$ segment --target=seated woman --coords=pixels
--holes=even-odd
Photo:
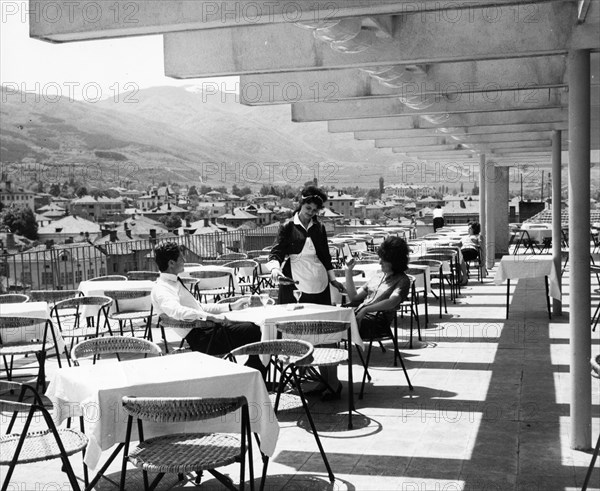
[[[346,289],[351,305],[356,305],[355,312],[361,337],[369,339],[388,335],[390,325],[394,318],[397,306],[409,296],[410,281],[405,272],[408,267],[409,250],[405,241],[398,237],[388,237],[380,246],[377,252],[380,259],[381,272],[371,278],[367,284],[357,290],[354,284],[352,272],[355,264],[354,260],[350,260],[347,264],[346,277]]]
[[[468,231],[469,235],[464,239],[461,251],[463,258],[463,263],[461,264],[463,281],[462,284],[467,284],[468,278],[468,272],[466,264],[479,258],[480,252],[481,239],[480,235],[481,227],[478,222],[469,222],[468,227]]]

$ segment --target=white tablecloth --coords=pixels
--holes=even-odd
[[[500,284],[508,279],[515,279],[534,278],[548,276],[549,280],[549,293],[551,297],[560,300],[561,296],[559,278],[553,260],[551,256],[520,255],[507,255],[502,257],[494,278],[494,284]]]
[[[245,396],[248,400],[251,426],[252,430],[260,435],[262,451],[269,456],[273,455],[279,432],[279,425],[260,373],[256,370],[197,352],[120,362],[113,360],[102,361],[95,365],[87,364],[80,366],[59,369],[52,378],[46,394],[55,406],[55,418],[58,423],[69,417],[84,415],[85,423],[85,432],[89,439],[85,461],[91,468],[95,468],[99,462],[102,452],[125,439],[127,416],[123,410],[121,400],[123,396],[188,397],[212,397]],[[206,422],[171,423],[165,424],[144,422],[145,438],[171,433],[199,431],[240,432],[240,415],[231,415]]]
[[[409,268],[414,268],[421,269],[425,271],[425,275],[415,275],[415,286],[417,290],[427,287],[427,291],[430,292],[430,269],[428,266],[420,265],[414,265],[409,262]],[[356,270],[360,270],[364,271],[366,281],[370,280],[374,275],[381,271],[381,267],[379,263],[373,263],[369,264],[357,264],[355,267]],[[358,283],[355,277],[355,283],[358,288]]]
[[[364,348],[364,343],[359,333],[357,324],[353,309],[344,307],[330,306],[306,303],[302,303],[300,309],[296,310],[287,310],[294,304],[284,305],[275,305],[263,307],[254,307],[225,314],[228,319],[240,322],[252,322],[260,326],[262,334],[261,339],[266,340],[277,339],[277,331],[275,326],[276,322],[284,321],[315,320],[334,320],[350,322],[351,328],[352,342],[361,348]],[[330,342],[334,341],[329,339],[327,340],[316,340],[321,343]]]
[[[85,296],[104,296],[106,291],[120,290],[135,291],[143,291],[150,292],[155,284],[155,282],[150,280],[131,280],[127,281],[84,281],[79,284],[79,289]],[[150,295],[146,297],[119,302],[120,309],[130,309],[149,310],[151,306],[151,302]],[[96,317],[98,309],[91,307],[84,308],[84,317]],[[111,308],[110,312],[114,312],[114,303]]]
[[[233,268],[221,266],[213,265],[207,265],[205,266],[184,266],[184,272],[180,275],[183,277],[188,276],[189,278],[189,273],[193,272],[204,271],[214,271],[227,273],[231,275],[233,281],[234,291],[239,294],[239,284],[238,279]]]
[[[520,230],[526,230],[528,233],[530,238],[537,241],[540,244],[542,244],[545,238],[552,238],[552,232],[551,225],[547,225],[541,226],[529,224],[523,224]]]

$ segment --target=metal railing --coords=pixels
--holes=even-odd
[[[178,242],[184,251],[186,261],[195,262],[216,258],[222,253],[261,249],[274,243],[277,234],[269,234],[261,230],[240,230],[202,235],[187,235],[164,239],[158,238],[154,239],[108,242],[96,245],[89,242],[37,247],[20,253],[0,255],[0,293],[44,289],[76,289],[80,282],[98,276],[110,274],[123,274],[135,270],[156,270],[153,254],[154,247],[161,242],[172,241]]]

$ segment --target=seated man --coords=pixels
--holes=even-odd
[[[380,246],[377,252],[380,258],[381,272],[376,275],[365,285],[357,290],[355,287],[352,273],[355,263],[354,259],[347,262],[346,279],[346,288],[351,305],[357,306],[355,312],[361,337],[366,339],[377,338],[389,334],[389,327],[394,317],[397,306],[409,296],[410,281],[405,272],[408,266],[409,254],[408,246],[403,239],[396,237],[388,237]]]
[[[185,260],[176,242],[166,242],[158,245],[155,249],[155,260],[161,273],[151,293],[151,299],[154,310],[158,315],[164,314],[173,319],[185,321],[193,321],[198,320],[207,321],[207,329],[198,328],[190,329],[185,334],[185,339],[193,351],[207,352],[210,341],[211,354],[223,354],[234,348],[250,343],[261,341],[261,332],[258,326],[249,322],[236,323],[228,321],[222,314],[229,311],[243,309],[248,303],[248,299],[241,299],[228,304],[200,304],[192,294],[179,279],[178,275],[184,271]],[[257,356],[250,356],[246,364],[260,371],[265,375],[266,369]],[[223,327],[218,330],[211,342],[212,326],[219,323]],[[227,337],[233,344],[229,347]]]

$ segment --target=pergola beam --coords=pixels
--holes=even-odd
[[[427,0],[416,2],[409,0],[347,0],[336,2],[329,0],[276,0],[272,1],[234,0],[209,1],[199,0],[171,0],[164,2],[153,0],[137,0],[133,2],[116,2],[112,0],[96,0],[92,2],[29,0],[30,30],[31,37],[54,42],[78,41],[119,37],[149,35],[194,30],[247,26],[262,26],[273,23],[292,24],[299,21],[309,22],[324,21],[354,16],[402,15],[408,13],[435,11],[458,11],[478,7],[495,8],[499,6],[510,6],[518,16],[533,15],[536,1],[528,5],[515,0],[472,0],[464,3]],[[451,21],[457,17],[454,13],[438,14],[439,19]],[[2,9],[8,15],[18,15],[19,6],[15,4],[15,9]],[[382,30],[384,20],[375,18]]]
[[[315,39],[311,31],[284,24],[270,24],[258,26],[244,26],[173,33],[164,35],[165,75],[177,78],[197,78],[217,76],[349,68],[399,64],[421,64],[456,61],[503,59],[509,54],[513,58],[566,54],[569,49],[580,48],[598,49],[600,45],[597,34],[599,23],[598,14],[592,6],[585,23],[576,25],[577,5],[567,2],[554,3],[535,3],[526,16],[522,10],[506,6],[493,8],[495,19],[489,20],[490,10],[481,8],[458,11],[454,22],[437,22],[434,15],[409,14],[397,17],[397,25],[392,39],[375,38],[370,48],[358,53],[342,53],[332,50],[328,43]]]

